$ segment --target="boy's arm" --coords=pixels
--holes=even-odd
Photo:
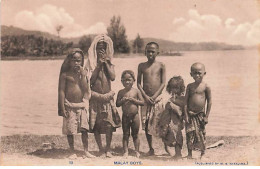
[[[142,64],[143,63],[139,64],[138,68],[137,81],[137,87],[140,91],[143,97],[147,103],[152,104],[153,104],[153,103],[152,99],[148,96],[146,94],[143,89],[141,85],[142,77],[143,76],[142,73]]]
[[[208,123],[208,119],[210,112],[212,104],[212,100],[211,91],[210,87],[207,85],[206,84],[205,96],[206,94],[207,105],[206,114],[206,118],[204,118],[205,123],[207,124]]]
[[[117,108],[118,107],[122,106],[125,102],[126,101],[125,96],[124,98],[121,90],[118,92],[116,103]]]
[[[162,92],[165,86],[166,80],[165,66],[166,65],[162,64],[161,71],[161,84],[159,88],[156,92],[152,97],[153,100],[155,100]]]
[[[66,118],[67,116],[66,112],[65,111],[64,100],[65,102],[65,91],[66,77],[66,73],[62,73],[59,78],[59,110],[62,112],[60,112],[62,116]]]
[[[185,122],[188,123],[189,123],[188,109],[188,105],[187,107],[188,104],[189,96],[190,91],[189,93],[190,88],[189,90],[190,86],[191,85],[188,85],[186,90],[184,104],[184,108]]]
[[[114,65],[110,63],[109,64],[107,60],[104,62],[106,67],[108,71],[109,76],[111,81],[114,81],[115,79],[115,74]]]
[[[90,84],[93,85],[96,81],[99,73],[102,67],[102,63],[101,65],[98,61],[98,63],[92,74],[91,78],[90,79]]]
[[[84,67],[80,66],[80,70],[81,80],[81,84],[83,92],[83,93],[87,93],[90,92],[89,89],[87,79],[87,72],[82,68]]]

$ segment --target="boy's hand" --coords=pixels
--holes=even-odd
[[[153,105],[154,103],[155,105],[154,100],[153,98],[146,95],[145,94],[144,98],[147,103]]]
[[[61,111],[62,116],[65,118],[69,117],[68,116],[67,112],[65,111]]]
[[[124,97],[120,100],[124,103],[126,102],[130,100],[129,99],[128,97]]]
[[[103,50],[99,51],[100,59],[99,58],[100,62],[104,63],[105,62],[106,62],[108,57],[107,56],[105,49],[101,49]]]
[[[87,76],[87,71],[85,70],[84,69],[82,66],[79,66],[79,71],[82,76]]]
[[[184,120],[185,118],[185,123],[189,124],[189,117],[185,117]]]
[[[204,117],[204,121],[206,125],[208,122],[208,118],[206,117]]]

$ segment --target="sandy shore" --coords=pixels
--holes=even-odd
[[[133,144],[132,139],[130,139],[129,148],[129,158],[122,158],[123,151],[122,150],[122,135],[116,134],[113,136],[112,149],[113,158],[106,158],[98,157],[90,159],[83,159],[83,151],[80,135],[75,136],[75,147],[77,156],[76,159],[69,159],[68,157],[70,154],[65,136],[47,135],[48,136],[28,135],[1,136],[1,151],[0,164],[3,165],[19,166],[30,165],[73,165],[80,166],[78,165],[91,166],[101,165],[108,166],[121,166],[125,165],[130,166],[162,166],[181,165],[196,166],[200,165],[207,166],[223,166],[260,165],[260,137],[248,136],[241,136],[237,137],[229,136],[207,136],[207,145],[210,145],[220,140],[225,141],[224,145],[215,148],[207,149],[206,154],[203,159],[199,160],[199,152],[194,152],[192,156],[196,159],[188,160],[184,158],[178,161],[174,161],[171,156],[164,151],[163,145],[160,139],[154,139],[155,156],[149,157],[145,156],[145,154],[148,150],[148,146],[144,134],[140,134],[141,146],[140,145],[141,156],[139,159],[134,157]],[[89,150],[93,155],[98,155],[98,148],[91,133],[89,136]],[[185,141],[182,151],[183,158],[187,155],[187,149]],[[44,143],[53,143],[52,146],[44,147]],[[172,155],[174,155],[174,148],[170,149]]]

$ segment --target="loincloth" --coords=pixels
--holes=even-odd
[[[189,149],[194,149],[205,150],[206,139],[205,138],[206,131],[205,130],[205,123],[204,121],[205,113],[203,112],[196,113],[189,110],[188,115],[190,119],[190,123],[186,124],[187,141],[187,145]]]
[[[161,96],[158,96],[155,102],[157,102],[153,105],[151,105],[145,104],[145,105],[141,107],[142,123],[142,128],[146,130],[149,135],[153,135],[154,136],[159,137],[160,129],[159,123],[160,119],[160,117],[164,109],[164,106],[163,101]]]
[[[62,133],[66,135],[73,135],[79,133],[83,131],[89,131],[89,116],[87,108],[87,103],[84,102],[80,103],[70,103],[66,98],[65,101],[65,110],[68,116],[67,118],[63,117],[63,122]]]
[[[183,109],[170,101],[168,101],[162,114],[160,120],[160,136],[165,144],[169,146],[174,146],[177,144],[182,147],[183,143],[183,138],[181,130],[184,128],[183,123]]]
[[[114,132],[115,130],[116,132],[116,128],[121,126],[120,121],[119,123],[118,118],[119,116],[114,102],[113,99],[112,99],[108,101],[106,100],[105,102],[99,95],[99,98],[97,98],[91,97],[90,102],[89,100],[90,114],[90,132],[94,132],[94,130],[96,130],[101,134],[105,134],[108,127],[112,126]],[[116,115],[117,117],[117,118],[115,117]]]

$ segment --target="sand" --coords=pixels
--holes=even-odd
[[[0,165],[17,166],[36,166],[55,165],[78,166],[125,166],[123,165],[132,166],[169,166],[174,165],[183,166],[197,166],[201,165],[206,166],[240,166],[247,165],[251,166],[260,165],[260,137],[248,136],[241,136],[237,137],[231,136],[211,136],[207,137],[207,146],[220,140],[224,140],[224,145],[215,148],[207,149],[205,156],[201,159],[198,158],[200,153],[195,151],[192,156],[196,159],[188,160],[186,158],[176,161],[164,151],[163,145],[160,139],[154,139],[155,156],[148,157],[144,155],[148,150],[147,142],[146,142],[144,134],[140,134],[141,144],[140,148],[141,156],[139,159],[134,157],[133,144],[131,140],[129,144],[129,158],[122,158],[122,146],[121,144],[122,136],[118,134],[113,135],[112,148],[112,154],[115,156],[111,158],[97,157],[89,159],[87,158],[83,159],[83,150],[79,134],[75,138],[76,159],[69,159],[70,154],[65,136],[48,136],[26,135],[2,136],[1,139],[1,152]],[[89,149],[91,153],[97,156],[98,155],[97,148],[93,135],[89,135]],[[181,153],[183,157],[187,155],[187,150],[185,142]],[[171,154],[174,155],[174,149],[170,147]]]

